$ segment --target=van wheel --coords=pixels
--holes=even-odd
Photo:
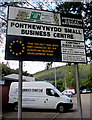
[[[61,113],[65,112],[65,107],[61,104],[60,104],[57,109],[59,110],[57,111]]]
[[[14,111],[16,111],[17,113],[18,109],[18,103],[15,103],[14,106]]]

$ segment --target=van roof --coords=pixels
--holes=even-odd
[[[37,81],[33,82],[22,82],[22,86],[24,86],[25,83],[25,87],[35,87],[33,86],[38,87],[54,87],[51,83],[44,81]],[[13,87],[18,87],[18,82],[12,82],[11,85]]]

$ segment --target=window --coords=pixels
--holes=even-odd
[[[47,95],[52,96],[59,97],[59,95],[52,89],[48,89],[50,88],[46,89],[46,93]]]

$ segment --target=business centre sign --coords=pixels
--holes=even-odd
[[[34,23],[36,24],[32,23],[28,23],[17,21],[13,21],[9,20],[8,23],[8,28],[9,28],[7,32],[8,35],[10,35],[23,36],[32,37],[47,38],[60,40],[64,39],[65,40],[75,40],[84,41],[83,30],[81,29],[75,28],[71,28],[60,26],[56,26],[52,25],[54,26],[49,25]]]
[[[80,22],[76,22],[77,19],[74,19],[72,22],[76,25],[74,26],[78,26],[77,23],[79,23],[79,27],[79,28],[74,27],[71,27],[71,24],[67,26],[66,22],[64,21],[67,21],[65,16],[63,17],[58,13],[49,12],[45,11],[41,11],[16,7],[9,7],[9,12],[8,25],[7,34],[6,53],[6,59],[24,60],[51,61],[67,61],[67,59],[64,57],[70,54],[68,53],[71,49],[66,50],[66,47],[61,46],[66,42],[64,41],[77,41],[83,44],[84,40],[83,29],[81,29],[81,23],[80,18],[78,21]],[[77,62],[84,62],[86,61],[86,57],[84,56],[84,59],[81,59]],[[76,49],[71,51],[75,51],[75,53],[73,52],[72,54],[76,54]],[[15,12],[15,14],[13,13],[12,15],[12,12]],[[80,51],[79,55],[79,57],[81,53]],[[71,57],[66,57],[66,58],[70,58]],[[60,21],[62,20],[63,22]],[[83,49],[82,52],[84,51]],[[84,54],[85,55],[85,51]]]

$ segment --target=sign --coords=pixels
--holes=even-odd
[[[59,61],[61,60],[60,56],[61,58],[61,45],[60,41],[51,40],[46,38],[44,38],[44,40],[41,38],[35,38],[37,39],[29,37],[28,39],[28,37],[12,36],[7,36],[7,40],[8,38],[9,40],[6,45],[7,46],[9,47],[6,47],[6,56],[5,54],[6,59],[10,60],[14,59],[15,60],[20,60],[25,61],[25,60],[29,61],[31,58],[32,62],[33,60],[38,61]]]
[[[84,42],[74,41],[61,41],[61,47],[72,48],[85,49],[85,43]]]
[[[78,55],[76,54],[85,55],[85,50],[83,49],[77,49],[73,48],[75,49],[71,48],[65,48],[61,47],[62,54],[74,54]]]
[[[82,62],[85,61],[86,63],[86,57],[85,44],[84,42],[76,41],[61,41],[61,52],[62,60],[63,62],[67,61],[74,62],[72,61],[76,62],[80,62],[78,61]]]
[[[72,42],[70,39],[70,42],[67,38],[67,40],[63,39],[61,42],[61,51],[62,61],[65,62],[86,62],[86,55],[85,46],[84,39],[79,41],[79,37],[78,39],[74,39]],[[80,15],[66,14],[61,14],[61,25],[65,27],[65,26],[69,28],[70,28],[70,27],[74,29],[74,28],[81,29],[80,31],[83,30],[83,24],[82,17]]]
[[[64,62],[68,61],[66,62],[81,62],[79,63],[83,62],[86,62],[86,56],[76,55],[63,54],[62,57],[62,61]]]
[[[61,62],[86,62],[86,57],[84,39],[83,26],[81,17],[76,15],[70,15],[57,13],[51,12],[46,11],[36,10],[25,8],[15,7],[9,6],[9,8],[8,13],[9,11],[8,20],[7,36],[6,45],[6,50],[5,59],[8,60],[20,60],[25,61],[23,60],[42,61],[49,61],[56,62],[54,61]]]
[[[83,29],[83,24],[82,17],[80,15],[68,14],[60,14],[61,16],[61,26],[73,27],[74,28],[79,28]]]
[[[17,7],[9,6],[9,19],[15,20],[18,21],[16,20],[21,21],[25,21],[30,22],[43,23],[48,24],[61,25],[60,16],[60,14],[58,13],[51,12],[45,11],[37,10],[26,8]]]
[[[60,39],[71,40],[75,40],[84,41],[83,30],[81,29],[75,28],[71,28],[58,26],[54,26],[42,24],[32,23],[28,23],[16,21],[13,21],[9,20],[8,23],[8,29],[7,34],[10,35],[25,36],[31,37],[35,37],[46,38],[58,39],[62,40]]]

